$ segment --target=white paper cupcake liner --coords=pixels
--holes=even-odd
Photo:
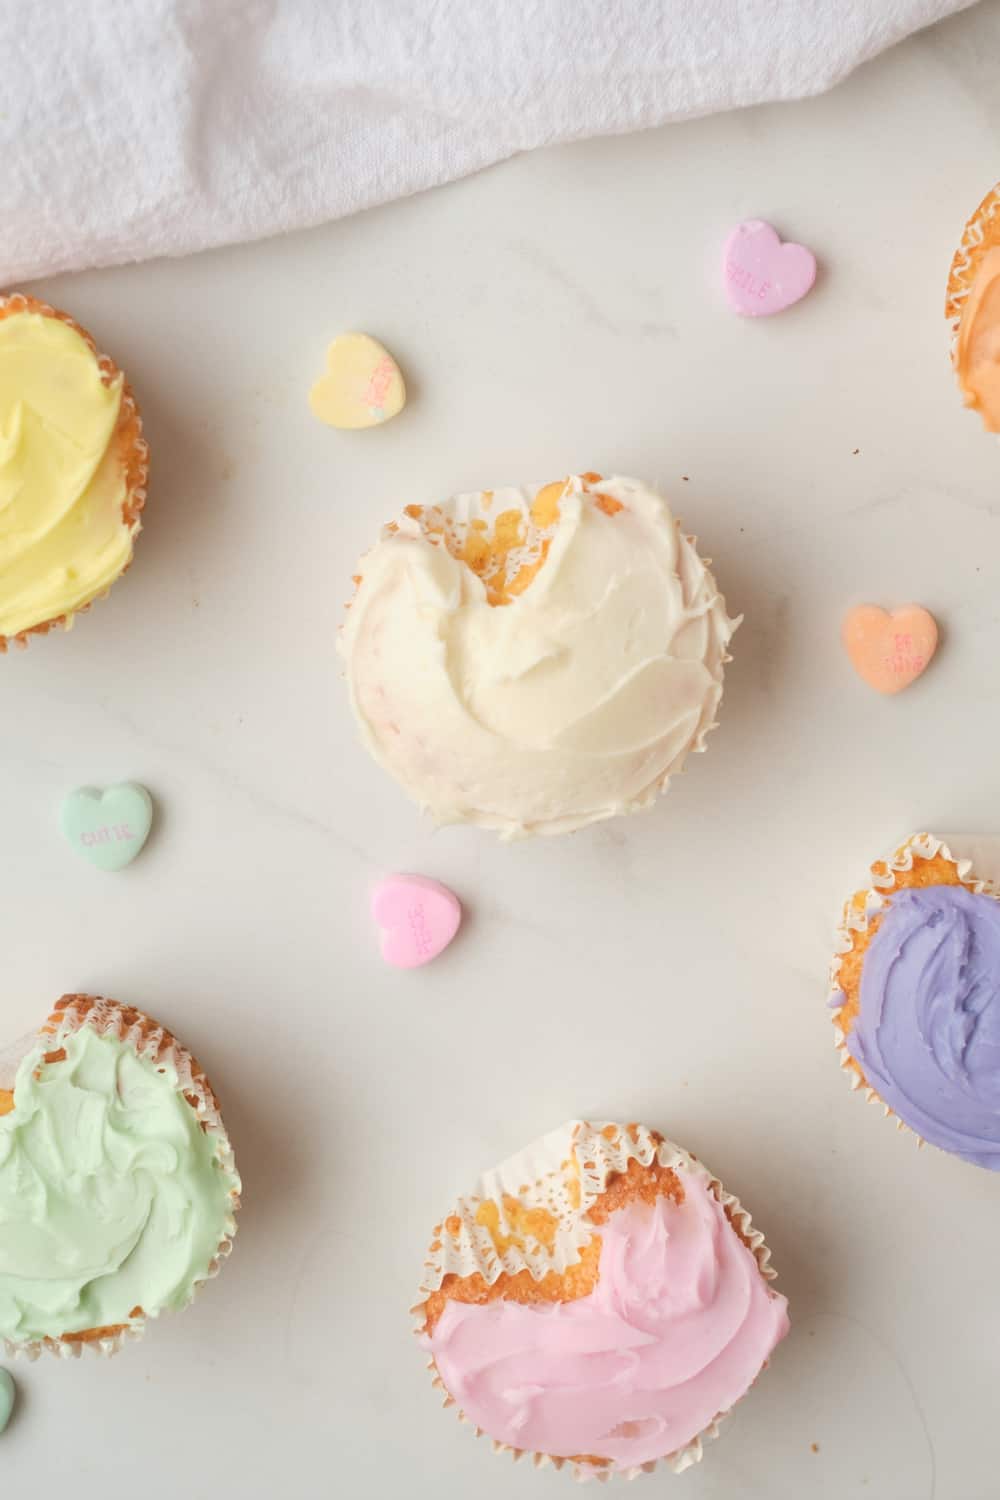
[[[193,1056],[165,1028],[132,1007],[89,995],[65,995],[41,1030],[0,1052],[0,1087],[11,1089],[20,1061],[42,1040],[51,1040],[51,1050],[56,1051],[65,1039],[88,1025],[101,1036],[113,1036],[143,1058],[155,1064],[163,1063],[176,1072],[179,1086],[204,1131],[212,1137],[217,1162],[234,1182],[222,1237],[212,1261],[193,1283],[186,1307],[202,1284],[216,1275],[230,1252],[237,1227],[236,1216],[240,1206],[240,1184],[232,1147],[208,1079]],[[150,1319],[160,1314],[154,1313],[106,1338],[85,1340],[76,1335],[38,1340],[2,1340],[7,1357],[23,1356],[34,1361],[45,1351],[61,1358],[78,1358],[85,1348],[105,1357],[115,1354],[126,1342],[142,1336]]]
[[[562,1272],[579,1260],[581,1247],[592,1238],[593,1229],[583,1219],[615,1175],[626,1173],[631,1159],[646,1167],[654,1163],[700,1177],[725,1210],[728,1221],[752,1253],[762,1276],[769,1281],[777,1277],[762,1233],[754,1227],[749,1213],[697,1159],[675,1144],[640,1125],[575,1120],[562,1125],[481,1176],[472,1195],[462,1197],[436,1229],[423,1269],[419,1300],[411,1310],[417,1337],[425,1331],[427,1297],[438,1291],[447,1275],[462,1277],[478,1273],[491,1285],[505,1272],[512,1276],[527,1269],[536,1281],[551,1271]],[[668,1456],[628,1469],[601,1468],[545,1453],[520,1449],[491,1438],[493,1452],[509,1454],[516,1462],[526,1457],[534,1467],[566,1468],[578,1482],[632,1479],[663,1466],[677,1475],[701,1460],[706,1442],[718,1436],[722,1411],[694,1439]],[[530,1240],[523,1251],[514,1244],[499,1254],[487,1229],[475,1221],[483,1201],[501,1202],[504,1196],[512,1196],[529,1207],[547,1210],[558,1222],[551,1251]],[[480,1437],[489,1435],[469,1420],[446,1389],[432,1358],[427,1365],[434,1388],[444,1393],[443,1403]]]
[[[923,832],[912,835],[881,863],[886,866],[886,874],[870,875],[872,883],[868,888],[857,891],[845,904],[841,920],[835,931],[834,957],[831,964],[828,1006],[838,1012],[844,999],[839,977],[843,957],[853,951],[852,933],[867,933],[873,921],[886,909],[888,898],[897,888],[893,875],[911,871],[917,861],[933,859],[938,855],[955,864],[960,881],[974,894],[986,894],[1000,900],[1000,888],[990,881],[971,876],[972,860],[954,858],[947,843],[930,833]],[[847,1037],[834,1014],[834,1041],[840,1065],[853,1092],[861,1091],[866,1102],[878,1103],[885,1117],[893,1117],[899,1131],[912,1136],[921,1148],[925,1143],[924,1139],[901,1119],[866,1081],[847,1048]]]

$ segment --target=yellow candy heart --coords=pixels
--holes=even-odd
[[[344,429],[355,429],[375,426],[391,419],[403,408],[406,398],[404,381],[396,361],[382,345],[366,334],[350,333],[337,336],[327,350],[327,373],[312,386],[309,398],[310,406],[315,416],[328,425]]]

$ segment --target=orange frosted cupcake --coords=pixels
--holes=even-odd
[[[134,398],[122,374],[107,356],[99,354],[92,338],[71,318],[30,297],[18,294],[0,298],[0,650],[60,624],[68,628],[76,615],[106,593],[130,564],[146,495],[148,452]]]
[[[230,1251],[241,1184],[214,1093],[198,1063],[164,1027],[133,1008],[85,995],[64,996],[40,1032],[0,1056],[0,1344],[8,1353],[77,1355],[86,1347],[110,1355],[162,1312],[183,1307]]]
[[[961,243],[952,262],[947,291],[946,311],[953,333],[952,359],[965,404],[979,413],[986,430],[1000,434],[1000,187],[999,183],[984,199],[966,226]]]

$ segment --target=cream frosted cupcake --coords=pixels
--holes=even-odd
[[[561,833],[650,805],[714,726],[734,627],[710,572],[660,496],[637,481],[588,473],[541,487],[466,493],[435,507],[408,506],[360,563],[357,591],[339,639],[355,715],[370,753],[438,823],[468,822],[511,836]]]
[[[872,865],[872,883],[849,898],[845,906],[832,973],[832,1005],[841,1061],[851,1081],[921,1139],[978,1166],[1000,1171],[1000,890],[974,876],[968,861],[956,861],[942,841],[926,833],[911,836],[890,859]]]
[[[193,1057],[162,1027],[134,1009],[85,995],[64,996],[40,1033],[0,1057],[0,1341],[8,1353],[77,1355],[85,1346],[111,1354],[163,1310],[182,1308],[230,1251],[241,1189],[230,1146],[209,1081]]]
[[[0,652],[13,640],[23,644],[30,633],[45,633],[55,625],[69,626],[76,615],[105,593],[130,564],[145,500],[148,454],[136,405],[126,381],[109,358],[99,355],[91,337],[68,316],[24,295],[0,296]]]
[[[645,1127],[575,1121],[548,1135],[483,1177],[435,1229],[416,1306],[418,1333],[446,1402],[500,1449],[570,1468],[576,1477],[636,1476],[662,1461],[677,1473],[702,1457],[702,1440],[716,1435],[718,1420],[745,1394],[788,1329],[787,1304],[770,1286],[769,1251],[741,1205],[693,1157]]]
[[[951,266],[946,299],[946,314],[952,329],[952,359],[965,404],[978,412],[987,431],[1000,434],[1000,183],[988,193],[967,224]]]

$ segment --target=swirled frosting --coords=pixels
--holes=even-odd
[[[987,250],[980,261],[972,287],[964,304],[954,351],[954,364],[966,405],[978,411],[988,432],[1000,433],[1000,245]]]
[[[865,952],[860,985],[860,1010],[846,1039],[847,1049],[859,1064],[868,1083],[903,1122],[929,1142],[981,1166],[1000,1171],[1000,903],[992,897],[949,885],[897,890]]]
[[[445,1387],[471,1422],[510,1447],[561,1457],[588,1455],[609,1460],[613,1469],[627,1469],[670,1455],[691,1441],[745,1393],[788,1328],[786,1299],[768,1287],[752,1254],[728,1222],[723,1208],[699,1176],[684,1174],[684,1200],[631,1201],[593,1231],[600,1237],[599,1279],[592,1292],[574,1301],[529,1304],[500,1300],[483,1305],[449,1300],[426,1342]]]
[[[439,542],[416,507],[409,508],[362,561],[359,587],[340,638],[354,710],[370,752],[439,823],[467,821],[508,835],[562,832],[648,805],[692,749],[701,749],[721,698],[726,649],[734,628],[712,576],[660,497],[636,481],[586,475],[543,490],[501,490],[457,497],[437,511],[467,539],[463,556]],[[484,569],[487,525],[527,542],[527,561],[503,592]],[[539,501],[554,489],[559,499],[539,518]]]
[[[67,1037],[49,1062],[41,1044],[22,1060],[15,1083],[12,1111],[0,1117],[0,1338],[27,1342],[120,1325],[184,1304],[209,1269],[232,1217],[231,1196],[239,1180],[219,1162],[214,1141],[180,1091],[177,1075],[163,1059],[154,1065],[114,1037],[85,1026]]]
[[[122,378],[105,385],[97,359],[82,335],[58,318],[25,310],[0,317],[0,636],[10,637],[39,624],[71,614],[110,587],[131,559],[133,530],[122,514],[127,489],[124,465],[114,439],[123,393]]]

